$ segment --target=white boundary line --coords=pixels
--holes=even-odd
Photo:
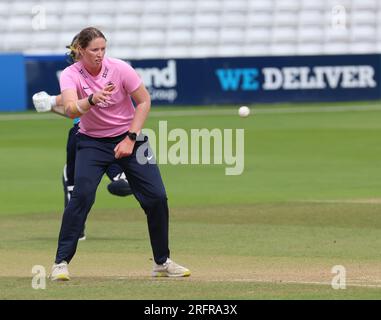
[[[284,284],[290,284],[313,285],[317,285],[332,286],[331,282],[325,281],[306,281],[288,280],[276,279],[272,280],[250,279],[245,279],[217,280],[219,279],[213,280],[204,280],[194,279],[197,281],[204,282],[202,281],[211,282],[242,282],[259,283]],[[351,281],[346,280],[346,288],[353,287],[358,287],[381,288],[381,284],[372,283],[368,283],[355,280]],[[371,282],[378,282],[375,280]]]
[[[224,279],[207,279],[191,277],[186,281],[199,282],[233,282],[256,283],[272,284],[283,285],[281,284],[312,285],[327,286],[332,287],[332,283],[328,281],[304,281],[292,280],[272,279],[274,280],[266,279],[246,279],[242,278]],[[346,289],[351,287],[374,288],[381,288],[381,284],[377,284],[378,280],[374,280],[367,282],[363,280],[346,280]],[[117,280],[142,279],[153,279],[146,276],[142,277],[126,276],[121,277],[116,277]],[[173,281],[173,278],[158,278],[153,280],[162,281]],[[114,278],[112,277],[106,277],[109,278]]]
[[[334,204],[381,204],[381,199],[377,198],[379,199],[350,199],[334,200],[336,199],[328,200],[297,200],[297,202],[308,203],[315,203]]]
[[[230,280],[205,280],[208,282],[217,282],[221,281],[226,282],[232,281],[230,282],[252,282],[263,283],[284,284],[301,284],[312,285],[327,286],[331,286],[332,284],[331,282],[325,281],[309,281],[287,280],[280,280],[282,279],[275,280],[271,280],[249,279],[232,279]],[[352,287],[377,288],[381,288],[381,284],[370,283],[352,282],[347,280],[346,283],[346,287]]]
[[[325,113],[348,112],[352,112],[381,111],[381,105],[372,105],[368,106],[330,106],[322,107],[320,106],[316,107],[312,106],[308,107],[295,107],[273,108],[272,107],[266,108],[251,108],[252,114],[284,114],[307,113]],[[238,115],[238,109],[224,109],[211,107],[204,110],[186,110],[187,107],[178,107],[183,109],[181,110],[169,110],[167,111],[163,110],[159,111],[151,110],[149,117],[167,117],[190,116],[213,116]],[[62,119],[62,117],[51,113],[41,114],[22,114],[12,113],[10,114],[0,114],[0,121],[12,121],[35,120],[55,120]]]
[[[60,119],[62,118],[50,113],[48,114],[42,114],[44,115],[36,114],[0,114],[0,121],[15,121],[34,120],[55,120]]]

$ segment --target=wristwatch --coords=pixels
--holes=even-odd
[[[93,94],[90,94],[88,97],[88,101],[90,105],[94,106],[95,104],[92,99],[93,99]]]
[[[138,135],[134,132],[127,131],[127,136],[128,136],[130,140],[135,141],[136,141],[137,136]]]

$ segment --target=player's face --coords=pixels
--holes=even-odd
[[[106,42],[104,38],[99,37],[92,40],[86,48],[82,50],[81,54],[83,59],[84,64],[92,68],[100,68],[102,64],[102,61],[104,57],[106,48]]]

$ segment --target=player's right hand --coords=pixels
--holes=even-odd
[[[33,95],[32,99],[33,101],[34,106],[38,113],[39,112],[46,112],[51,111],[51,96],[44,91],[42,91]]]
[[[93,102],[99,106],[100,107],[107,107],[109,102],[111,98],[111,96],[114,92],[112,91],[115,89],[115,85],[111,83],[110,83],[102,89],[102,90],[95,93],[94,92],[93,98]]]

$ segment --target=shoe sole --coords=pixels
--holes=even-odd
[[[77,240],[82,241],[86,240],[86,236],[80,238]]]
[[[51,278],[52,281],[69,281],[70,279],[71,278],[67,275],[62,274]]]
[[[154,272],[152,273],[152,277],[188,277],[192,274],[191,273],[190,271],[186,272],[185,272],[181,274],[169,274],[165,272]]]

